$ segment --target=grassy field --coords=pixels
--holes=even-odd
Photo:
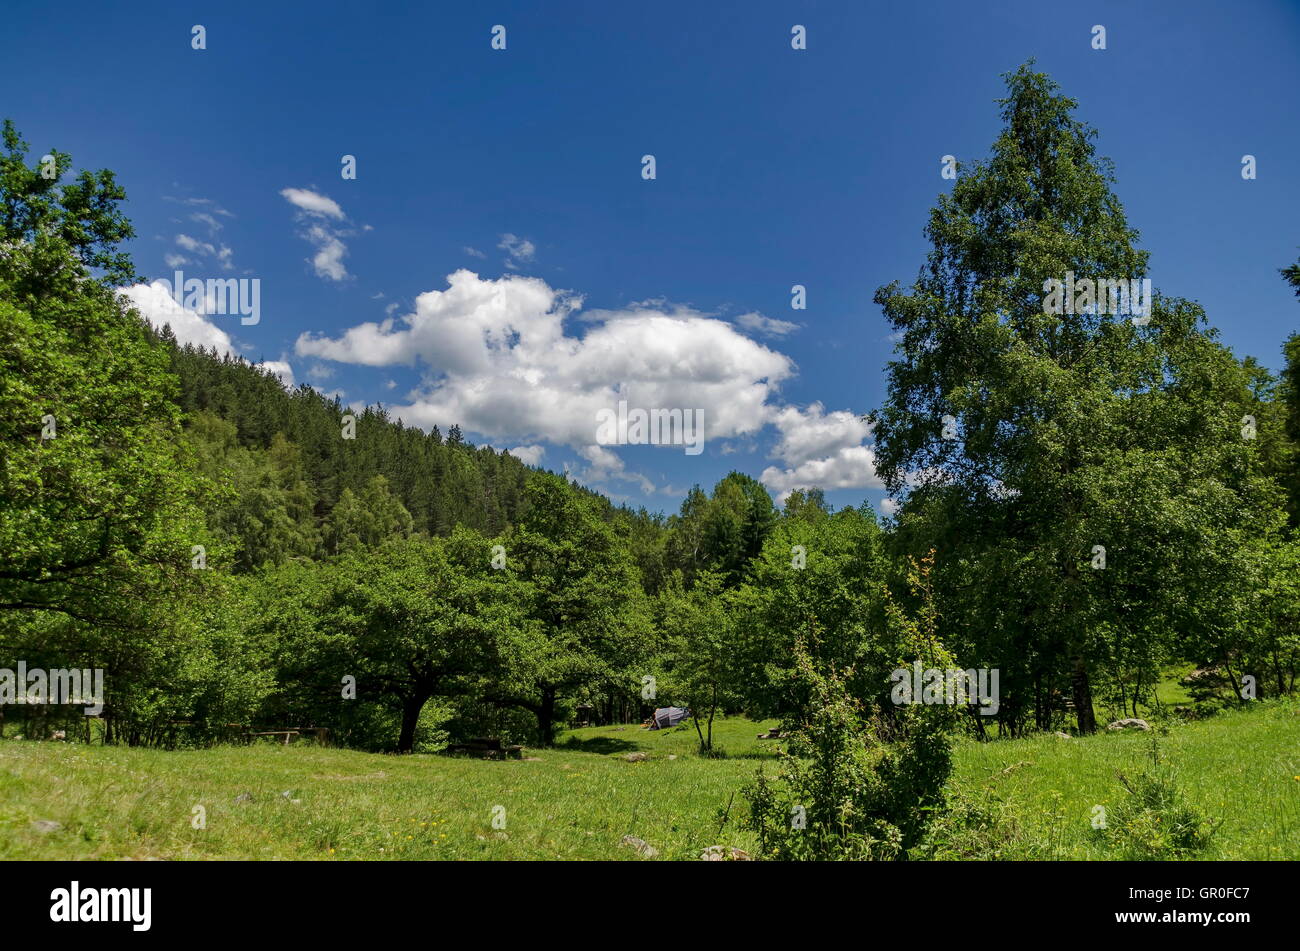
[[[630,834],[651,843],[661,859],[695,859],[708,845],[723,844],[752,850],[754,842],[731,821],[720,831],[717,815],[775,746],[754,737],[771,724],[734,719],[715,724],[715,741],[726,757],[700,759],[692,727],[650,733],[635,726],[585,729],[566,734],[557,750],[528,751],[526,761],[494,762],[420,755],[398,757],[302,746],[262,746],[174,752],[11,740],[0,740],[0,859],[640,859],[621,839]],[[1102,735],[1069,741],[1049,735],[1024,740],[958,744],[952,789],[991,799],[1002,816],[1002,856],[1017,858],[1111,858],[1089,832],[1092,807],[1113,804],[1122,794],[1115,771],[1135,771],[1150,761],[1151,734]],[[1156,740],[1192,804],[1223,822],[1208,858],[1300,859],[1300,712],[1294,703],[1275,703],[1172,728]],[[193,829],[194,806],[204,806],[206,828]],[[631,751],[650,754],[645,761],[627,762]]]

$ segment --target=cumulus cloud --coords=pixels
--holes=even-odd
[[[781,436],[774,452],[783,461],[795,465],[832,454],[841,449],[859,446],[870,434],[870,426],[860,415],[847,411],[826,412],[822,403],[815,402],[803,410],[789,405],[774,414],[773,421]]]
[[[873,449],[866,446],[841,448],[829,457],[808,460],[792,468],[767,467],[761,474],[760,480],[768,489],[777,493],[778,501],[782,501],[795,489],[820,488],[826,490],[841,489],[884,488],[883,483],[875,473]]]
[[[299,235],[315,247],[315,254],[309,259],[317,276],[332,281],[343,281],[350,276],[342,261],[348,250],[342,239],[353,232],[337,229],[331,222],[344,222],[346,217],[337,202],[327,196],[307,189],[285,188],[279,193],[297,209],[296,217],[302,227]]]
[[[579,315],[582,297],[535,278],[510,273],[494,280],[461,268],[447,277],[447,287],[419,294],[407,314],[354,325],[335,337],[303,333],[294,344],[298,356],[376,367],[411,366],[422,369],[423,380],[393,412],[409,424],[446,429],[454,423],[494,441],[519,443],[511,452],[527,461],[540,460],[544,443],[570,446],[587,465],[578,476],[592,483],[624,481],[652,493],[654,482],[627,468],[615,447],[596,444],[597,414],[626,400],[629,408],[702,410],[706,445],[737,438],[746,444],[771,425],[779,435],[771,455],[782,463],[765,468],[760,480],[782,498],[795,488],[849,489],[883,487],[875,472],[869,424],[848,410],[828,412],[820,402],[801,408],[780,403],[779,387],[797,371],[792,359],[742,333],[734,323],[657,300]]]
[[[118,293],[128,301],[157,330],[169,325],[178,342],[208,349],[215,347],[220,355],[236,355],[231,339],[227,333],[215,325],[204,316],[177,303],[171,295],[167,282],[156,281],[149,284],[141,284],[119,289]]]
[[[509,449],[509,453],[517,459],[528,465],[535,466],[539,466],[545,453],[545,448],[541,445],[536,445],[519,446]]]
[[[283,385],[287,388],[293,388],[295,384],[294,373],[290,364],[284,361],[263,361],[259,366],[270,371],[278,377]]]
[[[655,492],[656,488],[653,482],[643,475],[626,469],[623,460],[613,451],[598,445],[592,445],[579,448],[578,453],[591,464],[579,473],[579,480],[588,482],[601,483],[612,481],[622,481],[635,483],[647,494]]]
[[[768,422],[777,388],[796,369],[791,359],[738,333],[731,324],[682,309],[665,312],[646,308],[602,312],[603,319],[576,337],[563,326],[579,299],[536,278],[508,275],[494,281],[462,268],[448,277],[448,288],[419,294],[411,314],[357,325],[335,338],[301,335],[295,344],[298,355],[372,366],[424,364],[427,376],[410,404],[393,410],[408,422],[427,428],[455,423],[495,439],[543,440],[579,449],[596,444],[597,413],[627,399],[630,407],[703,409],[706,438],[723,438],[756,432]]]
[[[759,479],[782,500],[794,489],[818,487],[825,490],[846,488],[883,488],[883,483],[875,473],[873,449],[862,444],[870,434],[870,426],[857,414],[847,411],[827,412],[819,401],[804,410],[789,405],[775,412],[772,420],[781,436],[773,452],[787,466],[766,468]]]
[[[736,323],[746,330],[765,336],[774,337],[783,337],[800,328],[800,324],[768,317],[756,312],[750,312],[736,317]]]
[[[157,330],[169,325],[177,341],[182,345],[188,344],[210,350],[215,347],[219,356],[240,356],[229,335],[205,316],[177,303],[171,295],[170,287],[163,280],[146,284],[140,284],[118,289],[117,293]],[[257,365],[270,369],[288,388],[295,385],[292,366],[287,361],[265,361]]]

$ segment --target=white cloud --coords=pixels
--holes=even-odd
[[[326,196],[308,189],[290,188],[285,188],[279,193],[292,204],[306,214],[318,217],[324,217],[342,221],[346,217],[338,203]]]
[[[536,246],[530,241],[510,233],[501,235],[501,240],[497,247],[507,252],[506,267],[512,269],[518,269],[519,265],[532,263],[535,259]]]
[[[597,413],[627,399],[629,407],[703,410],[705,440],[751,442],[767,425],[775,426],[779,437],[772,455],[782,463],[763,470],[762,482],[782,497],[800,486],[833,489],[883,487],[875,472],[869,424],[848,410],[828,412],[820,402],[801,408],[780,404],[779,387],[797,370],[791,358],[748,337],[730,322],[654,299],[617,310],[598,310],[576,317],[583,298],[537,278],[511,274],[492,280],[461,268],[447,277],[447,288],[420,293],[408,313],[352,326],[335,338],[303,333],[294,344],[297,355],[367,366],[420,366],[425,375],[404,404],[390,410],[409,424],[446,429],[455,423],[492,441],[519,443],[513,454],[541,457],[544,443],[570,446],[588,465],[578,475],[589,482],[624,481],[653,493],[653,481],[626,469],[616,447],[595,445]]]
[[[216,347],[219,354],[236,355],[230,336],[205,317],[176,303],[166,282],[157,281],[150,284],[141,284],[119,289],[119,293],[157,330],[168,324],[179,343],[209,348]]]
[[[614,452],[602,446],[590,445],[578,449],[579,455],[591,464],[579,474],[579,479],[584,482],[601,483],[613,480],[631,482],[639,485],[642,491],[648,494],[657,491],[654,483],[643,475],[626,470],[623,460]]]
[[[860,415],[847,411],[826,412],[821,402],[814,402],[804,411],[790,405],[776,412],[772,418],[781,436],[773,454],[790,465],[798,465],[807,461],[832,454],[840,449],[859,446],[870,434],[870,426]]]
[[[189,255],[170,252],[164,254],[164,262],[170,268],[175,269],[194,264],[202,263],[202,259],[211,258],[225,270],[233,269],[233,252],[231,248],[219,242],[218,236],[225,224],[217,217],[234,218],[233,214],[209,198],[164,196],[165,200],[198,209],[187,214],[189,220],[206,228],[210,240],[206,241],[195,238],[189,234],[181,233],[174,236],[175,244],[186,251]]]
[[[768,317],[756,312],[750,312],[736,317],[736,322],[744,329],[769,337],[782,337],[798,329],[800,324]]]
[[[527,465],[536,466],[540,465],[542,459],[545,453],[545,448],[541,445],[529,445],[527,446],[518,446],[508,450],[511,455]]]
[[[347,252],[346,246],[336,235],[323,226],[313,224],[305,234],[306,238],[317,246],[317,251],[311,260],[317,276],[336,281],[343,280],[349,275],[341,259]]]
[[[875,473],[873,449],[866,446],[840,448],[832,455],[825,458],[808,460],[792,468],[767,467],[759,479],[768,489],[777,493],[778,501],[783,501],[793,489],[820,488],[824,490],[843,489],[884,488],[883,483]]]
[[[307,376],[312,382],[319,383],[331,379],[334,375],[335,371],[334,367],[319,363],[312,363],[307,370]]]
[[[861,444],[870,435],[870,425],[857,414],[847,411],[826,412],[821,402],[814,402],[805,411],[789,405],[775,412],[772,420],[781,436],[773,454],[785,463],[786,467],[767,467],[759,479],[782,500],[794,489],[818,487],[826,490],[846,488],[884,488],[875,471],[873,449]]]
[[[286,388],[292,389],[295,384],[294,373],[290,364],[284,361],[264,361],[257,365],[269,371],[278,377]]]
[[[487,255],[483,252],[470,246],[464,246],[462,250],[469,256],[481,259],[485,259]]]
[[[899,510],[900,506],[898,501],[888,497],[881,500],[880,506],[882,513],[886,516],[893,516]]]
[[[222,229],[223,225],[211,214],[204,212],[197,212],[190,215],[191,220],[206,225],[210,233],[214,234]]]
[[[175,235],[175,243],[187,251],[200,253],[211,256],[216,254],[216,248],[211,244],[202,242],[184,233]]]
[[[201,206],[211,209],[212,214],[219,215],[226,217],[235,217],[232,213],[216,204],[214,200],[205,198],[191,197],[180,198],[172,196],[164,196],[165,200],[191,206]]]
[[[297,219],[305,226],[299,235],[314,246],[316,250],[310,261],[317,276],[332,281],[343,281],[350,276],[342,260],[348,250],[341,238],[353,233],[335,229],[329,221],[343,221],[346,217],[337,202],[324,195],[307,189],[285,188],[279,193],[298,209]]]
[[[627,398],[631,407],[703,409],[706,438],[725,438],[762,429],[775,409],[769,402],[781,382],[795,373],[792,360],[738,333],[728,322],[702,317],[691,310],[602,312],[603,320],[580,337],[565,333],[564,322],[578,299],[538,279],[509,275],[493,281],[463,269],[448,276],[448,288],[418,295],[413,311],[400,318],[359,324],[334,339],[303,334],[295,344],[299,355],[372,366],[424,364],[429,372],[410,405],[393,409],[409,423],[427,427],[456,424],[494,439],[542,440],[579,449],[594,444],[597,413]]]
[[[175,236],[175,243],[184,250],[204,257],[215,258],[223,268],[228,269],[232,268],[232,249],[226,245],[216,246],[211,243],[199,240],[187,234],[182,233]],[[174,255],[168,254],[164,259],[170,267],[180,266],[171,262],[178,260],[182,263],[193,263],[182,255]]]

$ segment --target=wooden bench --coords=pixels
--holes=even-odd
[[[444,752],[454,755],[470,755],[485,759],[522,759],[523,746],[519,745],[503,746],[499,738],[475,738],[466,743],[448,746]]]
[[[249,732],[245,734],[251,741],[259,737],[283,736],[283,745],[288,746],[290,736],[299,736],[301,731],[295,730],[280,730],[278,731],[267,731]]]
[[[321,745],[327,745],[329,729],[322,727],[311,727],[305,728],[299,727],[290,729],[278,730],[245,732],[243,735],[251,742],[259,737],[283,737],[283,745],[287,746],[291,737],[298,736],[310,735]]]

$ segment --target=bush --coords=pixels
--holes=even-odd
[[[1168,769],[1155,772],[1143,772],[1131,780],[1122,774],[1117,775],[1127,795],[1107,816],[1106,826],[1095,831],[1107,846],[1129,859],[1162,859],[1188,857],[1208,849],[1217,826],[1186,802],[1173,774]]]
[[[962,793],[950,796],[941,812],[927,830],[924,839],[910,857],[928,860],[976,860],[980,861],[1003,860],[1013,857],[1013,846],[1019,835],[1019,824],[1002,801],[989,792],[982,797]]]
[[[795,649],[798,676],[810,687],[811,700],[809,721],[795,729],[789,751],[780,751],[780,772],[774,784],[760,768],[753,782],[741,791],[751,807],[740,823],[757,834],[762,857],[781,860],[895,860],[920,841],[931,816],[942,809],[944,785],[951,768],[950,746],[944,720],[933,708],[912,707],[901,713],[891,726],[899,741],[887,745],[879,739],[877,725],[865,716],[862,705],[848,694],[844,683],[852,674],[818,672],[801,642]]]

